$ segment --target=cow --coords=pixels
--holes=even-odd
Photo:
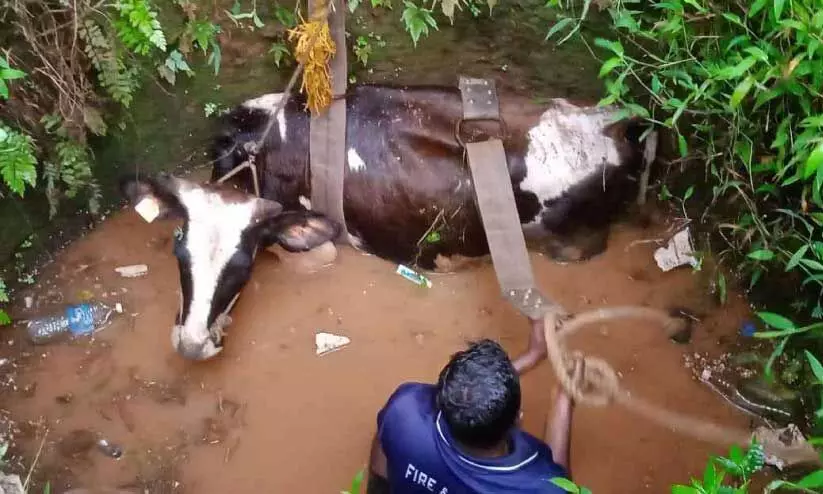
[[[344,192],[344,213],[349,243],[355,248],[388,261],[415,266],[422,270],[453,271],[490,253],[476,202],[463,142],[497,136],[503,140],[511,183],[517,210],[528,246],[559,262],[585,261],[606,249],[610,224],[626,209],[626,202],[637,194],[637,177],[644,164],[643,134],[651,129],[642,120],[620,117],[615,108],[581,104],[558,98],[542,102],[500,92],[500,110],[503,122],[461,121],[463,108],[459,91],[455,87],[355,84],[344,96],[347,109]],[[222,185],[214,184],[249,158],[247,144],[258,140],[284,95],[272,92],[244,102],[220,117],[212,145],[212,183],[204,186],[169,176],[123,180],[123,192],[135,203],[148,196],[155,197],[164,213],[184,218],[182,231],[173,249],[179,263],[182,299],[172,338],[174,347],[186,358],[200,360],[211,358],[222,350],[222,332],[228,312],[249,277],[257,250],[274,246],[287,253],[302,253],[326,246],[341,233],[341,226],[311,208],[311,177],[309,149],[310,117],[303,94],[290,95],[255,158],[262,197],[254,196],[251,173],[240,172]],[[518,369],[527,370],[545,356],[541,321],[532,321],[529,349],[516,362]]]

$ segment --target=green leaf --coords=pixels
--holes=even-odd
[[[599,78],[602,78],[612,72],[615,68],[619,66],[623,63],[623,59],[620,57],[613,57],[602,64],[599,74]]]
[[[0,80],[0,96],[4,99],[8,99],[9,97],[9,90],[7,84],[1,78]]]
[[[678,134],[678,144],[679,152],[681,157],[684,158],[688,155],[688,147],[687,142],[685,138],[682,134]]]
[[[794,323],[790,320],[781,315],[769,312],[757,312],[756,315],[765,323],[770,326],[780,330],[793,330],[797,329]]]
[[[773,9],[776,21],[777,20],[779,20],[781,16],[785,4],[785,0],[774,0]]]
[[[773,251],[766,249],[761,249],[750,252],[747,257],[755,260],[762,261],[767,261],[772,260],[775,256]]]
[[[694,487],[682,485],[673,485],[671,492],[673,494],[700,494],[701,491]]]
[[[258,16],[256,12],[256,10],[253,14],[252,18],[254,25],[258,28],[263,28],[264,24]]]
[[[13,80],[22,78],[26,77],[27,73],[20,70],[14,69],[0,69],[0,79],[7,80]]]
[[[748,12],[748,17],[753,17],[764,8],[767,4],[769,0],[755,0]]]
[[[553,484],[559,487],[565,491],[571,493],[578,493],[579,489],[577,485],[568,479],[559,477],[555,477],[550,480]]]
[[[601,38],[595,38],[595,45],[597,46],[611,51],[618,56],[622,57],[624,53],[624,49],[622,45],[619,41],[614,41],[608,40]]]
[[[7,313],[4,310],[0,309],[0,326],[2,326],[7,325],[11,323],[11,320]]]
[[[805,354],[813,373],[818,381],[818,383],[823,384],[823,365],[812,353],[805,349]]]
[[[823,470],[819,470],[804,477],[804,478],[797,482],[797,486],[809,489],[823,487]],[[817,377],[822,380],[823,382],[823,378]],[[818,366],[820,365],[818,362]]]
[[[807,179],[813,175],[819,168],[823,167],[823,143],[820,143],[810,154],[805,164],[803,178]]]
[[[754,83],[754,79],[752,76],[748,76],[748,77],[738,84],[733,93],[730,99],[730,104],[732,108],[737,108],[748,93],[752,87]]]
[[[792,256],[786,265],[785,271],[787,272],[797,266],[809,248],[809,244],[807,244],[800,247]]]
[[[718,274],[718,295],[721,305],[725,305],[727,301],[727,285],[725,276],[722,272]]]
[[[418,6],[412,2],[405,0],[404,3],[405,7],[401,19],[404,24],[406,30],[411,36],[414,45],[416,48],[420,35],[429,35],[429,27],[437,29],[437,24],[435,20],[431,15],[432,11]]]
[[[574,22],[574,19],[566,17],[560,20],[554,24],[548,32],[544,40],[547,40],[561,31]]]

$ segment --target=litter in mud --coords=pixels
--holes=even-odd
[[[160,209],[156,200],[152,197],[146,197],[139,202],[134,208],[137,213],[148,223],[152,222],[160,215]]]
[[[753,434],[757,441],[767,449],[770,444],[775,445],[796,448],[800,448],[800,450],[784,457],[779,457],[767,454],[765,457],[765,463],[776,468],[781,471],[788,467],[813,462],[817,457],[814,447],[809,443],[795,424],[790,424],[786,427],[781,429],[774,429],[763,426],[756,428]]]
[[[414,283],[422,286],[424,285],[428,288],[432,288],[432,283],[429,279],[406,266],[401,264],[397,267],[396,273],[402,276],[408,280]]]
[[[118,459],[122,456],[123,452],[122,448],[116,445],[110,443],[105,439],[100,439],[97,443],[98,449],[104,454],[114,459]]]
[[[665,272],[669,271],[677,267],[685,265],[697,266],[698,260],[693,256],[694,250],[691,244],[690,233],[688,227],[673,236],[666,247],[662,247],[657,249],[654,254],[654,258],[659,268]]]
[[[122,277],[129,278],[140,277],[146,275],[148,272],[148,266],[145,264],[139,264],[135,265],[123,266],[115,268],[115,271],[119,273]]]
[[[349,344],[351,340],[348,337],[324,332],[318,332],[315,337],[316,351],[316,355],[321,356],[338,350]]]

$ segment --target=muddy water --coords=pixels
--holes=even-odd
[[[28,349],[19,333],[7,332],[5,354],[15,358],[28,351],[32,356],[22,360],[4,399],[17,419],[37,422],[22,428],[22,451],[32,458],[48,427],[34,479],[65,487],[142,486],[152,492],[339,492],[365,463],[377,411],[394,387],[406,380],[433,381],[450,354],[470,338],[495,337],[513,354],[526,348],[527,323],[499,298],[493,271],[487,266],[456,275],[434,276],[434,287],[424,290],[394,274],[394,265],[344,248],[336,264],[312,275],[297,274],[268,253],[258,259],[252,279],[237,305],[223,355],[211,363],[184,362],[170,347],[170,328],[179,300],[176,264],[171,253],[172,224],[146,224],[131,210],[116,214],[93,233],[71,246],[45,274],[35,303],[44,311],[48,302],[77,300],[89,294],[123,302],[129,314],[91,340]],[[746,420],[695,380],[682,361],[695,352],[719,352],[718,341],[733,335],[747,309],[740,298],[717,310],[688,269],[661,274],[651,256],[655,245],[636,241],[657,237],[665,224],[644,228],[621,225],[613,235],[608,253],[583,265],[556,265],[535,254],[533,262],[541,287],[572,311],[609,304],[639,304],[687,307],[703,316],[690,343],[681,346],[664,338],[658,328],[617,325],[592,328],[574,338],[573,345],[609,359],[632,390],[672,408],[731,425],[744,426]],[[598,493],[667,492],[670,484],[699,473],[708,454],[725,453],[724,448],[700,443],[638,419],[618,409],[579,409],[574,415],[572,465],[576,479]],[[545,364],[523,378],[525,429],[541,435],[555,382]],[[315,356],[313,339],[317,330],[346,334],[353,341],[347,348],[321,357]],[[90,442],[96,433],[121,446],[125,452],[119,461],[101,454]],[[148,263],[149,275],[125,280],[113,271],[118,265]]]

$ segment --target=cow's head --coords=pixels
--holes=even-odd
[[[181,288],[181,304],[172,332],[172,344],[179,353],[188,359],[205,360],[217,355],[222,349],[222,331],[229,321],[227,315],[251,275],[252,266],[258,249],[278,244],[291,253],[308,251],[335,238],[340,230],[338,225],[322,215],[306,211],[283,212],[279,203],[250,195],[228,187],[210,185],[202,186],[167,174],[154,177],[138,179],[129,176],[121,181],[121,191],[135,206],[148,197],[159,207],[159,218],[178,218],[183,220],[182,229],[175,235],[173,251],[178,260]]]

